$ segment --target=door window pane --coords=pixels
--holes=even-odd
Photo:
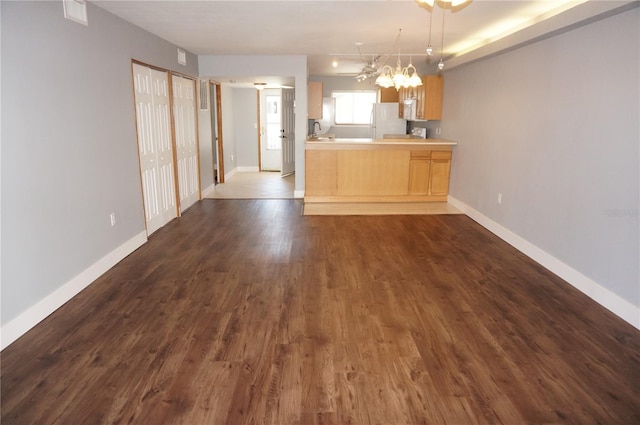
[[[266,107],[266,120],[267,140],[266,147],[268,150],[275,149],[281,149],[281,143],[282,141],[280,137],[281,123],[281,99],[280,95],[266,95],[265,99]]]

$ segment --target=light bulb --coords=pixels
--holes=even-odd
[[[444,68],[444,63],[442,58],[441,58],[438,64],[438,68],[439,70],[443,70]]]
[[[431,44],[429,43],[426,49],[426,51],[427,55],[431,56],[433,52],[433,48]]]

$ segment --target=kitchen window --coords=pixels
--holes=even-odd
[[[377,95],[376,91],[370,90],[359,90],[357,91],[331,91],[331,97],[335,98],[335,121],[336,125],[369,125],[371,117],[372,106],[376,101]]]

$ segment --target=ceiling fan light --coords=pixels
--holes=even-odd
[[[451,5],[454,7],[464,4],[467,0],[451,0]]]
[[[417,0],[418,3],[421,3],[429,5],[431,7],[433,7],[434,3],[434,0]]]

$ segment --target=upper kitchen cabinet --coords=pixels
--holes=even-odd
[[[440,75],[429,75],[422,77],[423,83],[423,90],[422,107],[418,106],[417,114],[419,118],[427,120],[440,120],[442,115],[443,89],[443,77]],[[419,116],[422,111],[422,117]]]
[[[442,113],[443,85],[443,77],[436,75],[428,75],[422,77],[423,85],[413,88],[401,88],[399,91],[399,115],[402,119],[404,115],[404,101],[408,99],[416,99],[416,119],[423,120],[440,120]]]
[[[323,86],[322,82],[308,82],[308,119],[318,120],[323,118]]]
[[[395,103],[399,102],[399,92],[393,87],[386,88],[382,87],[379,90],[379,103]]]

